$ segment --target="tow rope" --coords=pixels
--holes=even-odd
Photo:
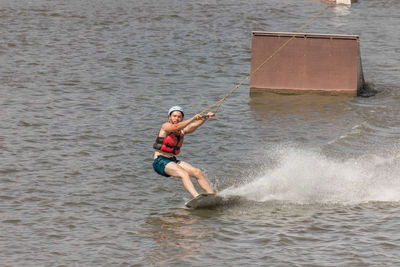
[[[254,70],[243,79],[232,89],[223,97],[218,101],[211,105],[197,114],[201,115],[208,111],[212,108],[216,106],[216,110],[212,113],[217,113],[217,112],[225,100],[231,95],[242,85],[248,80],[250,79],[251,75],[255,74],[258,71],[277,54],[281,50],[292,41],[295,37],[295,35],[294,35],[289,39],[277,49],[266,59]],[[322,9],[321,9],[317,15],[316,15],[299,29],[296,33],[296,34],[299,33],[314,22],[317,18],[323,14],[329,7],[333,6],[333,4],[329,4]]]

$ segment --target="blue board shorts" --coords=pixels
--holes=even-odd
[[[181,162],[174,156],[170,158],[159,155],[153,162],[153,169],[159,174],[166,177],[170,177],[170,175],[166,174],[165,171],[165,167],[168,163],[173,162],[177,163]]]

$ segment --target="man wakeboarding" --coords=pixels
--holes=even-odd
[[[216,115],[210,111],[205,117],[198,114],[184,121],[184,111],[182,107],[178,106],[174,106],[169,109],[168,116],[168,121],[163,124],[159,132],[153,147],[155,148],[153,167],[158,174],[168,177],[172,176],[181,178],[182,181],[185,188],[194,198],[199,195],[192,182],[190,177],[195,177],[201,188],[208,193],[214,193],[207,179],[199,168],[197,168],[186,162],[177,159],[176,157],[180,152],[184,137],[184,135],[191,134],[209,118],[210,118]]]

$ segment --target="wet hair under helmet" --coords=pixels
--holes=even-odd
[[[179,111],[183,114],[181,115],[184,116],[184,111],[182,107],[178,106],[174,106],[170,108],[168,112],[168,116],[170,116],[170,114],[174,111]]]

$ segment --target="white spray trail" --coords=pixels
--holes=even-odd
[[[243,185],[229,188],[222,191],[221,195],[238,195],[254,201],[282,200],[301,204],[318,203],[334,203],[353,204],[374,201],[400,201],[400,156],[385,158],[370,155],[357,159],[353,159],[342,162],[327,158],[317,153],[292,148],[288,149],[280,149],[278,157],[280,163],[276,167],[266,170],[264,174]]]

